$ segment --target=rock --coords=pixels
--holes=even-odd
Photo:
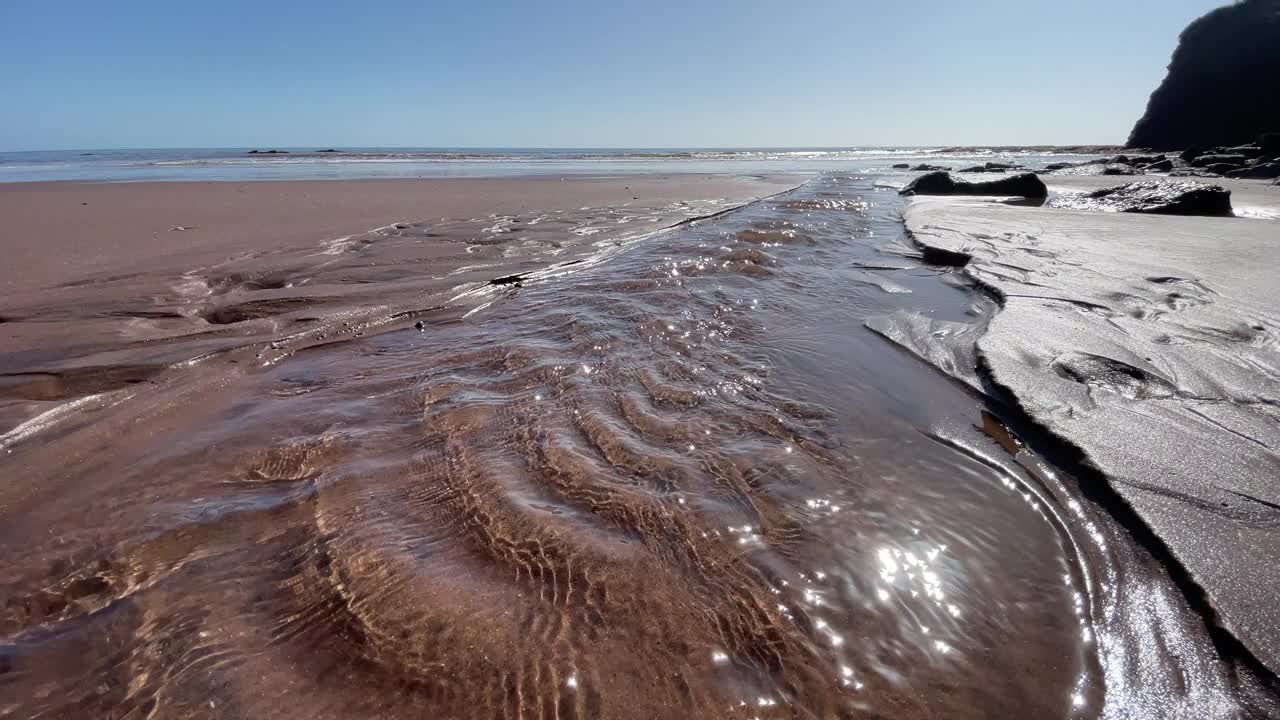
[[[327,149],[316,151],[319,153],[337,153],[341,152],[341,151],[331,148]]]
[[[1225,175],[1225,174],[1241,168],[1242,166],[1238,164],[1220,163],[1216,163],[1203,168],[1205,171],[1219,175]]]
[[[1256,158],[1263,155],[1263,151],[1261,147],[1257,145],[1243,145],[1224,149],[1222,154],[1232,154],[1245,156],[1247,158]]]
[[[1181,35],[1163,83],[1153,92],[1144,115],[1136,124],[1128,140],[1130,146],[1163,149],[1189,147],[1198,144],[1238,145],[1249,142],[1266,132],[1280,131],[1280,92],[1276,92],[1274,79],[1280,76],[1280,0],[1245,0],[1212,11],[1191,23]]]
[[[1046,164],[1042,171],[1049,172],[1068,168],[1073,166],[1073,163],[1061,162]]]
[[[1174,166],[1173,162],[1167,159],[1163,159],[1152,163],[1142,167],[1141,170],[1145,172],[1169,172],[1173,170]]]
[[[968,173],[987,172],[1004,172],[1008,170],[1019,169],[1025,169],[1012,163],[996,162],[987,162],[982,165],[966,168],[959,171]]]
[[[1193,166],[1200,167],[1205,167],[1216,164],[1230,164],[1238,166],[1243,166],[1248,162],[1248,158],[1242,155],[1234,154],[1205,154],[1197,157],[1189,163]]]
[[[1196,145],[1185,150],[1178,156],[1185,162],[1190,163],[1196,158],[1208,152],[1209,148],[1202,145]]]
[[[992,181],[978,182],[969,182],[955,179],[948,172],[931,172],[917,178],[899,192],[903,195],[967,195],[1018,196],[1030,198],[1045,198],[1048,194],[1047,188],[1042,180],[1032,173],[1025,173]]]
[[[248,152],[247,154],[288,154],[288,151],[284,151],[276,149],[266,150],[265,151],[256,149]]]
[[[1225,173],[1226,177],[1232,178],[1249,179],[1267,179],[1280,178],[1280,163],[1273,162],[1257,164],[1251,167],[1237,169]]]
[[[1127,165],[1121,164],[1107,164],[1102,168],[1101,175],[1133,175],[1137,174],[1137,170]]]
[[[926,172],[949,171],[947,167],[924,164],[920,164],[910,168],[912,171],[921,172]]]
[[[1232,216],[1231,192],[1220,186],[1190,181],[1157,180],[1153,181],[1141,181],[1081,194],[1060,196],[1049,202],[1052,207],[1116,212],[1181,215]]]
[[[1126,158],[1124,163],[1136,167],[1147,165],[1165,160],[1167,156],[1162,153],[1157,155],[1135,156],[1130,156]],[[1124,156],[1119,156],[1123,158]]]
[[[899,163],[892,166],[895,169],[907,169],[911,166],[907,163]]]

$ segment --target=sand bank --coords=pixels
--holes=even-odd
[[[175,362],[257,343],[276,343],[271,352],[287,352],[339,332],[357,332],[389,318],[408,319],[493,280],[585,258],[683,220],[714,213],[799,184],[804,177],[760,178],[680,175],[592,179],[449,180],[0,185],[6,259],[0,266],[0,423],[6,430],[55,402],[145,380]]]
[[[970,256],[965,272],[1000,300],[1002,308],[977,342],[978,368],[989,390],[1008,393],[1033,421],[1082,452],[1084,465],[1098,470],[1134,515],[1131,530],[1186,571],[1192,594],[1202,588],[1206,611],[1273,673],[1280,669],[1280,607],[1273,601],[1280,588],[1280,537],[1275,530],[1280,514],[1280,285],[1274,276],[1279,223],[1261,218],[1280,210],[1280,190],[1259,183],[1231,182],[1236,206],[1254,209],[1255,219],[1127,215],[1011,206],[978,200],[920,199],[904,211],[908,229],[920,245]],[[1116,183],[1114,178],[1053,178],[1051,189],[1087,189]],[[926,357],[947,357],[947,352],[919,352]]]

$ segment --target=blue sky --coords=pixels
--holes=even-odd
[[[0,14],[5,40],[0,45],[0,150],[165,147],[326,146],[675,147],[1067,143],[1122,143],[1161,77],[1179,32],[1191,20],[1223,2],[1216,0],[924,0],[734,1],[600,0],[588,2],[378,0],[350,3],[146,0],[2,0]]]

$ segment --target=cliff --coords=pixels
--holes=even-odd
[[[1145,115],[1136,124],[1127,142],[1130,147],[1179,149],[1200,145],[1233,145],[1251,142],[1263,133],[1280,130],[1280,96],[1275,85],[1280,75],[1280,0],[1244,0],[1212,11],[1191,23],[1183,32],[1168,69],[1167,77],[1151,96]]]

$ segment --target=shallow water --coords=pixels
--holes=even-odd
[[[790,193],[711,219],[652,234],[616,235],[610,228],[577,262],[426,303],[420,282],[397,261],[397,243],[433,233],[481,253],[498,251],[477,221],[411,225],[331,246],[334,256],[362,251],[361,262],[290,270],[368,287],[331,308],[328,294],[280,312],[314,312],[320,324],[289,341],[249,345],[103,393],[62,420],[6,440],[0,549],[8,560],[0,591],[0,717],[692,717],[1231,717],[1248,690],[1158,565],[1064,475],[1024,448],[978,396],[864,328],[865,319],[908,310],[944,322],[980,323],[994,309],[943,268],[926,266],[901,238],[898,195],[858,174],[829,173]],[[377,325],[350,308],[376,295],[390,308]],[[311,283],[249,289],[294,298]],[[566,217],[544,239],[594,226]],[[228,326],[255,319],[222,315]]]

